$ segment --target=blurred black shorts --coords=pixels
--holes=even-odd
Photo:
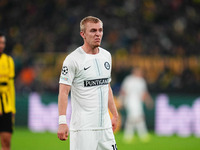
[[[0,115],[0,132],[6,132],[13,133],[13,120],[12,113],[5,113],[2,115]]]

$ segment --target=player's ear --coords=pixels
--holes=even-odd
[[[80,33],[80,34],[83,39],[85,39],[85,34],[82,30]]]

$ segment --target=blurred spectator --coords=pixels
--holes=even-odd
[[[105,31],[105,39],[104,44],[108,46],[111,45],[115,49],[111,49],[112,52],[119,48],[126,47],[130,52],[130,47],[132,47],[132,43],[140,37],[142,37],[139,42],[142,43],[143,50],[138,52],[142,54],[148,53],[149,46],[154,43],[156,44],[160,54],[175,55],[171,50],[176,43],[180,41],[185,54],[189,53],[191,55],[198,53],[199,55],[199,51],[191,50],[194,47],[189,43],[197,44],[199,49],[198,38],[193,38],[191,37],[199,34],[196,30],[200,21],[199,10],[200,12],[198,1],[184,1],[180,0],[160,1],[149,0],[145,1],[135,0],[121,1],[96,1],[88,3],[84,1],[62,0],[36,1],[15,0],[13,1],[4,0],[0,4],[1,11],[0,16],[0,28],[4,30],[13,41],[13,43],[21,43],[24,47],[25,50],[33,52],[60,51],[64,52],[74,41],[81,43],[80,38],[73,35],[78,35],[77,30],[78,26],[73,25],[83,16],[90,14],[100,16],[104,21],[107,29]]]
[[[16,66],[16,77],[20,74],[28,60],[34,61],[33,68],[36,68],[38,53],[60,52],[69,53],[74,47],[73,43],[82,44],[82,40],[77,31],[79,27],[77,23],[83,16],[92,15],[102,18],[105,25],[103,47],[110,50],[113,55],[118,55],[119,51],[123,50],[128,57],[137,55],[142,56],[179,57],[191,57],[200,55],[200,32],[199,28],[200,20],[200,4],[199,0],[188,1],[178,0],[160,0],[162,1],[148,0],[144,1],[138,0],[98,0],[90,2],[78,0],[48,0],[50,1],[32,0],[28,1],[24,0],[2,0],[0,3],[0,30],[8,34],[7,37],[8,41],[7,45],[6,52],[10,53],[13,48],[13,55]],[[157,79],[151,79],[156,77],[151,73],[147,73],[152,75],[147,81],[152,89],[156,87],[165,90],[170,88],[175,89],[184,89],[188,84],[185,85],[179,84],[179,80],[186,72],[181,75],[182,71],[176,73],[169,67],[168,76],[166,68],[155,74],[160,74]],[[113,83],[119,87],[123,79],[129,70],[130,66],[133,66],[133,59],[128,65],[123,59],[122,63],[115,60],[113,61],[118,64],[113,64]],[[56,91],[56,80],[49,80],[59,76],[53,75],[49,75],[48,80],[44,77],[41,79],[36,77],[38,82],[42,82],[46,89]],[[193,78],[199,87],[199,78],[198,69],[194,69],[190,72],[197,78]],[[48,67],[37,73],[40,77],[42,71],[46,71],[51,68]],[[57,66],[51,64],[54,70]],[[43,63],[46,65],[49,63]]]
[[[28,67],[26,68],[25,68],[21,71],[20,75],[20,79],[21,83],[25,85],[26,86],[31,86],[31,85],[33,82],[35,77],[35,73],[33,69],[34,68]]]
[[[157,80],[157,84],[159,87],[159,88],[163,90],[164,89],[170,88],[172,83],[170,82],[174,80],[173,79],[174,75],[172,71],[169,67],[165,66],[164,71],[162,71]]]

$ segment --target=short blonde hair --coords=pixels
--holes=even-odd
[[[80,31],[85,31],[85,24],[89,22],[95,23],[99,23],[99,21],[102,25],[103,27],[103,23],[99,18],[92,16],[88,16],[84,18],[83,18],[80,23]]]

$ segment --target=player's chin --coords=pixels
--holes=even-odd
[[[101,43],[102,42],[96,42],[94,45],[94,47],[99,47]]]

